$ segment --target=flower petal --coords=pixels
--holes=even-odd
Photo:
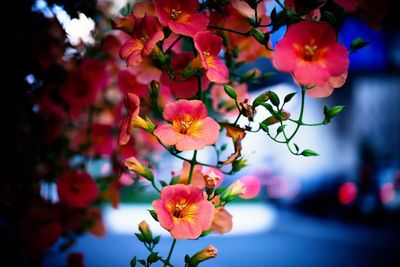
[[[170,231],[174,226],[173,218],[164,201],[160,199],[152,202],[152,206],[157,214],[157,218],[159,221],[161,226],[167,230]]]
[[[178,141],[184,138],[184,136],[178,133],[173,127],[173,126],[166,124],[164,124],[159,126],[155,129],[154,134],[160,139],[163,144],[168,146],[177,144]]]

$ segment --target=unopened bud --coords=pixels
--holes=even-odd
[[[125,160],[125,165],[129,170],[134,172],[152,182],[154,179],[153,173],[146,167],[142,164],[134,157],[131,157]]]
[[[224,202],[229,202],[231,201],[240,195],[244,193],[245,193],[245,184],[239,180],[237,180],[229,186],[227,190],[225,190],[223,194],[221,196],[221,201]]]
[[[139,230],[143,236],[146,242],[151,242],[153,239],[152,233],[148,224],[144,219],[140,224],[139,222]]]
[[[199,263],[209,259],[214,258],[217,256],[218,251],[214,246],[210,245],[204,249],[198,252],[191,257],[188,262],[189,266],[197,266]]]

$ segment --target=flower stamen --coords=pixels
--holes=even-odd
[[[182,11],[174,9],[171,9],[170,12],[170,18],[174,20],[178,18],[182,13]]]

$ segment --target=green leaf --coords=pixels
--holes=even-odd
[[[260,79],[265,80],[269,79],[275,75],[275,73],[271,73],[273,72],[269,73],[266,73],[261,76]]]
[[[277,129],[277,135],[278,135],[283,132],[286,126],[287,125],[284,124],[280,125]]]
[[[268,91],[268,94],[271,102],[274,106],[279,107],[280,103],[279,97],[278,96],[275,92],[271,91]]]
[[[359,37],[357,38],[356,38],[351,42],[350,49],[349,53],[352,53],[364,47],[370,43],[368,42],[363,40],[363,39]]]
[[[168,185],[164,180],[160,180],[160,183],[162,187],[164,187]]]
[[[199,237],[204,237],[208,235],[214,231],[212,229],[208,229],[208,230],[203,231]]]
[[[153,240],[154,245],[157,245],[159,242],[161,238],[161,236],[156,236]]]
[[[236,92],[232,87],[228,85],[224,85],[224,89],[228,96],[229,96],[233,99],[237,99],[237,94]]]
[[[327,22],[328,22],[332,25],[336,25],[337,23],[335,16],[330,12],[329,11],[325,11],[324,10],[323,15]]]
[[[143,266],[146,266],[146,261],[142,259],[138,260]]]
[[[325,116],[329,118],[330,119],[336,116],[343,110],[345,106],[335,106],[331,108],[329,108],[325,106],[324,108],[324,112]]]
[[[252,104],[252,105],[254,108],[258,106],[263,104],[264,103],[269,100],[269,97],[267,92],[265,92],[256,97]]]
[[[145,237],[143,237],[145,236],[139,233],[135,233],[136,237],[140,240],[138,241],[145,242],[146,241]]]
[[[136,256],[132,258],[130,262],[130,266],[133,267],[137,266],[136,265],[137,260]]]
[[[158,221],[157,213],[153,210],[148,210],[153,218],[154,220]]]
[[[176,176],[172,178],[169,184],[172,185],[174,185],[178,183],[180,179],[180,176]]]
[[[215,196],[219,195],[224,191],[226,190],[226,187],[220,187],[216,189],[214,193]]]
[[[302,155],[306,157],[313,156],[319,156],[319,154],[314,151],[309,149],[306,149],[302,151],[301,154]]]
[[[291,93],[285,96],[284,101],[284,103],[286,103],[290,101],[296,93],[296,92],[292,93]]]
[[[260,125],[260,127],[264,132],[269,133],[269,129],[267,125],[266,124],[261,122]]]
[[[154,252],[150,254],[147,258],[147,262],[149,263],[153,263],[158,261],[161,257],[158,256],[158,252],[154,253]]]

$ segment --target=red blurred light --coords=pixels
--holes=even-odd
[[[393,199],[395,195],[395,189],[393,183],[389,183],[391,182],[387,183],[386,183],[381,187],[380,192],[380,196],[382,203],[386,204],[393,200]]]
[[[355,199],[357,195],[357,186],[352,182],[345,182],[339,189],[338,196],[340,203],[342,203],[344,205],[348,205],[352,203]]]

